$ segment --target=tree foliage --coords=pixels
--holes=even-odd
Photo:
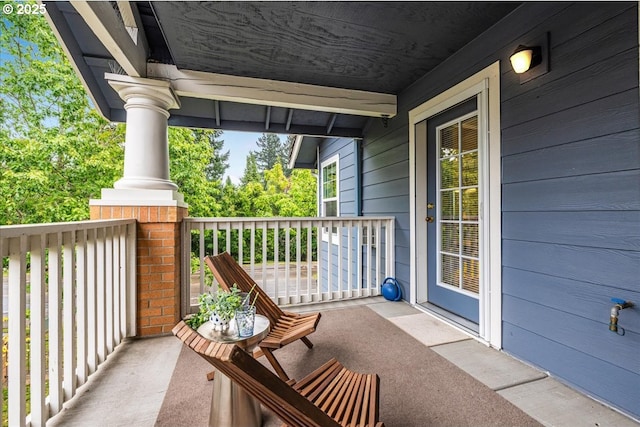
[[[0,81],[0,208],[0,224],[66,221],[89,218],[88,199],[99,197],[101,188],[110,186],[122,174],[124,128],[107,122],[92,109],[82,86],[46,22],[43,16],[7,14],[0,23]]]
[[[82,85],[43,16],[9,14],[0,22],[0,156],[0,224],[37,223],[82,220],[89,218],[89,199],[99,199],[102,188],[112,188],[115,181],[123,176],[125,125],[107,122],[92,106]],[[230,216],[234,217],[315,216],[316,205],[315,179],[310,171],[290,171],[285,168],[291,137],[283,143],[277,134],[263,134],[258,143],[259,151],[249,153],[241,184],[236,186],[228,179],[222,182],[229,161],[229,151],[224,151],[223,131],[169,128],[170,177],[178,186],[189,206],[189,215],[196,217]]]
[[[286,176],[289,176],[290,171],[287,167],[288,150],[287,141],[282,142],[279,135],[271,133],[264,133],[257,141],[258,150],[255,154],[256,163],[259,170],[262,173],[273,168],[278,163],[281,165],[282,169]]]

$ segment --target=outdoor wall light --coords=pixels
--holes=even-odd
[[[550,69],[550,34],[546,32],[538,36],[526,38],[513,52],[509,58],[512,67],[514,71],[518,76],[521,84],[547,73]]]
[[[527,71],[531,68],[534,67],[540,63],[541,55],[541,49],[539,46],[529,47],[523,45],[519,45],[510,57],[510,61],[513,69],[517,74],[521,74]]]

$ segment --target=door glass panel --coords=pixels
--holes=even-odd
[[[463,273],[462,278],[463,282],[462,287],[465,290],[475,293],[479,293],[479,261],[476,259],[462,259],[463,269]]]
[[[446,220],[455,220],[459,219],[459,209],[460,205],[459,200],[459,190],[453,191],[442,191],[441,194],[440,207],[441,205],[441,219]]]
[[[462,121],[461,125],[462,131],[461,143],[461,147],[462,151],[469,151],[476,150],[478,145],[478,137],[477,139],[478,131],[478,123],[477,116],[475,116]]]
[[[477,188],[471,188],[462,190],[462,220],[477,221],[478,219],[478,192]]]
[[[441,179],[441,188],[445,189],[446,188],[459,187],[459,160],[458,156],[452,157],[446,158],[440,161]]]
[[[454,254],[458,254],[460,249],[459,232],[459,225],[456,223],[452,224],[442,224],[441,228],[442,240],[442,251]]]
[[[474,224],[464,224],[463,227],[462,254],[469,257],[478,257],[479,253],[479,242],[478,225]]]
[[[477,151],[468,153],[462,155],[462,186],[478,186],[478,162]]]
[[[480,246],[479,223],[479,202],[478,125],[477,114],[439,129],[438,134],[438,151],[439,155],[438,172],[438,191],[440,195],[440,215],[438,219],[439,235],[438,249],[440,265],[438,271],[439,278],[438,283],[456,288],[457,290],[475,294],[479,294],[479,268]]]
[[[458,154],[459,146],[459,131],[457,125],[453,125],[445,128],[440,131],[440,150],[439,150],[441,158]]]
[[[441,281],[446,284],[457,287],[459,286],[459,275],[460,273],[459,258],[455,256],[446,255],[442,255],[441,262]]]

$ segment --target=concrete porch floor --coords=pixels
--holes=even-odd
[[[381,297],[371,298],[303,307],[298,307],[296,311],[319,311],[364,304],[501,395],[545,426],[594,426],[639,427],[640,423],[566,386],[544,373],[523,363],[504,353],[490,348],[434,316],[403,302],[390,302]],[[182,344],[172,336],[154,338],[128,340],[116,350],[72,400],[65,404],[63,411],[48,422],[47,426],[84,427],[121,426],[150,427],[154,425],[172,374]]]

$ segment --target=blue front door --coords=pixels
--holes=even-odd
[[[478,113],[477,98],[473,97],[428,119],[427,124],[427,230],[427,278],[428,302],[477,324],[479,320],[480,269],[481,245],[479,208],[480,204],[480,189]]]

